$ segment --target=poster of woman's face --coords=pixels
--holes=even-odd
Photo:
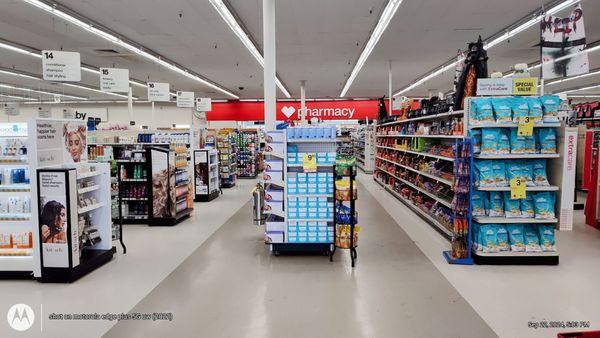
[[[43,205],[40,215],[40,229],[42,241],[44,243],[63,244],[67,244],[67,235],[66,230],[68,225],[66,211],[64,204],[53,199],[51,199]]]
[[[64,151],[65,152],[64,157],[67,162],[71,161],[75,163],[83,162],[87,161],[87,151],[86,126],[80,122],[65,122],[63,128],[63,136],[65,144]]]

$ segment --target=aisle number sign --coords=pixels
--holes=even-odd
[[[195,104],[194,99],[194,92],[184,91],[177,91],[176,106],[182,108],[193,108]]]
[[[510,198],[514,200],[515,199],[525,199],[526,195],[526,186],[525,181],[519,178],[514,178],[510,180]]]
[[[148,95],[148,101],[159,102],[170,102],[170,88],[169,83],[149,82],[148,83],[147,91]]]
[[[302,160],[303,168],[304,172],[316,172],[317,170],[317,165],[316,154],[314,153],[306,153],[305,155],[304,153]]]
[[[44,50],[41,52],[42,60],[43,79],[48,81],[63,82],[76,82],[81,81],[81,72],[80,53],[74,52],[57,51],[49,50]]]
[[[109,68],[100,68],[100,88],[102,91],[120,93],[129,93],[129,69]]]
[[[201,112],[208,112],[212,110],[212,99],[210,98],[196,98],[196,103],[195,107],[196,111]]]
[[[513,94],[516,95],[532,96],[537,94],[537,88],[538,78],[514,78],[513,81]]]
[[[530,117],[526,117],[519,119],[518,128],[518,133],[517,131],[518,136],[522,137],[529,136],[533,136],[533,132],[534,122]]]

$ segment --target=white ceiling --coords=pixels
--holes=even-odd
[[[207,0],[59,0],[60,4],[148,48],[213,81],[244,98],[262,98],[262,69]],[[459,48],[464,48],[479,35],[487,38],[540,7],[540,0],[512,0],[492,1],[470,0],[404,0],[383,36],[348,92],[348,97],[375,97],[387,94],[388,61],[393,60],[393,90],[401,89],[431,70],[449,60]],[[307,80],[308,97],[338,97],[387,0],[278,0],[277,5],[277,73],[294,97],[299,97],[299,80]],[[200,96],[226,98],[223,94],[134,55],[128,54],[116,46],[48,14],[20,0],[3,0],[0,15],[0,38],[38,49],[61,49],[80,52],[84,63],[99,67],[129,68],[131,77],[141,80],[169,82],[173,90],[193,90]],[[537,26],[490,50],[489,69],[505,71],[515,63],[536,61],[539,57]],[[229,0],[230,6],[262,49],[262,0]],[[35,80],[22,79],[0,74],[0,82],[88,97],[95,100],[116,98],[108,95]],[[0,49],[0,66],[41,74],[41,60]],[[600,13],[600,0],[581,0],[585,15],[588,42],[600,41],[600,22],[594,19],[593,13]],[[447,91],[454,72],[450,71],[406,93],[413,96],[425,96],[430,92]],[[550,87],[554,90],[600,83],[599,75]],[[82,83],[98,87],[98,76],[83,72]],[[600,51],[590,55],[591,68],[600,68]],[[134,87],[134,95],[144,99],[146,95],[144,88]],[[0,94],[26,95],[21,91],[0,89]],[[117,55],[102,53],[98,49],[114,49]]]

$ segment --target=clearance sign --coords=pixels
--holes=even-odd
[[[316,101],[306,102],[307,114],[307,120],[315,117],[324,120],[365,120],[367,117],[372,120],[376,119],[379,108],[378,105],[378,100],[362,100],[358,101],[350,100],[342,101]],[[260,121],[264,120],[264,106],[263,102],[251,102],[229,101],[231,102],[217,103],[212,103],[212,111],[207,112],[207,120],[212,121]],[[276,117],[278,121],[295,120],[299,120],[300,102],[295,102],[279,101],[276,106]]]

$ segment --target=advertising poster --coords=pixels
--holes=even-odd
[[[87,130],[86,123],[82,121],[44,120],[36,120],[37,135],[38,163],[40,167],[45,167],[67,163],[74,163],[87,162]]]
[[[201,195],[205,195],[209,193],[208,188],[208,163],[207,152],[201,151],[197,151],[195,154],[195,159],[194,168],[196,179],[195,177],[196,190],[196,194]]]
[[[44,267],[69,268],[68,241],[69,218],[67,214],[66,179],[66,172],[39,172],[39,194],[40,198],[39,219],[43,263]]]
[[[175,189],[169,189],[169,186],[175,187],[175,170],[169,171],[169,153],[165,151],[161,151],[153,149],[151,151],[152,164],[151,171],[152,176],[153,212],[153,218],[169,218],[175,215],[175,204],[171,201],[175,201]]]
[[[546,15],[541,22],[541,38],[542,60],[542,74],[544,79],[550,79],[588,73],[589,69],[588,53],[584,51],[586,47],[586,37],[584,25],[583,12],[581,5],[577,5],[568,17],[563,18],[550,15]]]

